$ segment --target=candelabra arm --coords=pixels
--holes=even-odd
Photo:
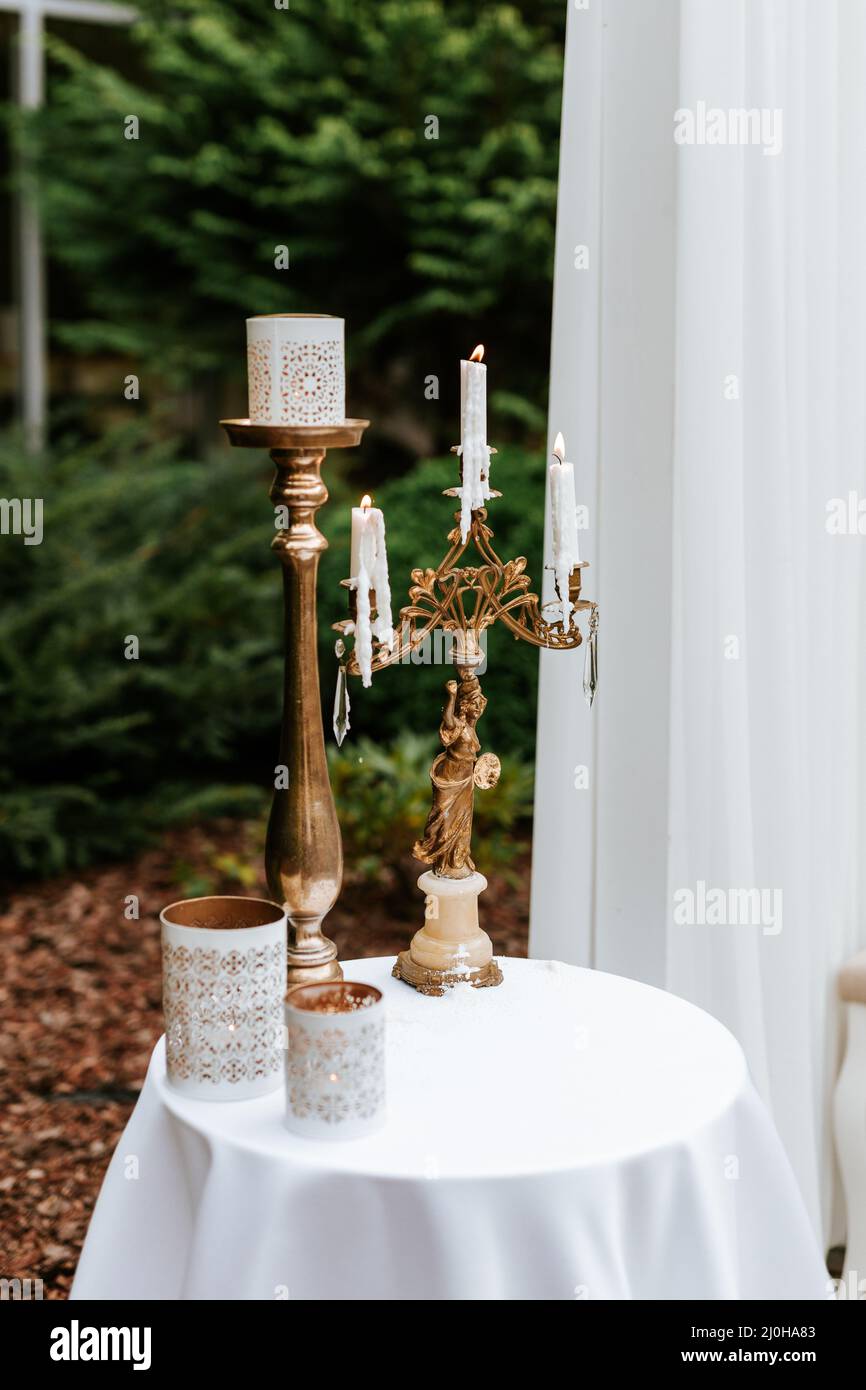
[[[458,524],[447,537],[452,546],[436,569],[412,571],[411,603],[400,610],[400,623],[390,647],[380,645],[374,653],[371,668],[374,673],[403,662],[437,629],[480,634],[500,620],[515,638],[546,650],[575,650],[584,641],[576,620],[564,627],[561,620],[547,621],[538,595],[532,591],[524,557],[504,562],[492,548],[492,531],[486,521],[486,509],[480,507],[473,512],[471,531],[463,542]],[[574,613],[597,614],[597,604],[580,598],[582,570],[588,566],[585,562],[575,566],[569,580],[569,595]],[[471,545],[484,563],[465,566],[460,563]],[[361,672],[354,652],[346,659],[346,674],[357,676]],[[336,630],[346,635],[353,629],[354,605],[352,600],[352,619],[333,624]],[[467,596],[475,600],[467,606]]]

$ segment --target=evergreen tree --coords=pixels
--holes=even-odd
[[[406,409],[424,418],[428,444],[451,444],[457,361],[482,340],[490,345],[502,439],[505,413],[536,426],[542,418],[547,362],[565,6],[561,0],[523,0],[509,4],[446,0],[293,0],[285,9],[267,0],[142,0],[131,34],[136,60],[125,74],[93,61],[66,44],[54,42],[49,105],[29,123],[24,137],[39,168],[49,247],[79,287],[86,313],[59,333],[76,350],[123,352],[177,382],[200,381],[207,371],[243,373],[243,317],[252,313],[313,310],[344,315],[348,322],[355,409],[373,410],[404,392]],[[447,411],[431,410],[424,397],[424,381],[438,375]],[[288,248],[289,269],[276,269],[280,246]]]

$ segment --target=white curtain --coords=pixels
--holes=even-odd
[[[578,958],[661,983],[713,1012],[737,1034],[779,1129],[816,1225],[831,1240],[834,1191],[829,1099],[838,1053],[834,972],[866,939],[866,739],[866,535],[856,534],[856,509],[866,490],[866,4],[855,0],[652,0],[608,0],[595,6],[601,24],[602,124],[606,131],[613,90],[604,75],[624,62],[612,48],[630,24],[644,27],[645,61],[665,68],[671,52],[654,46],[647,9],[675,17],[674,77],[641,94],[644,122],[668,130],[672,152],[656,150],[651,202],[672,209],[672,236],[657,248],[664,291],[655,329],[642,314],[624,360],[643,355],[668,382],[666,420],[657,421],[647,446],[667,510],[652,532],[650,571],[663,576],[661,599],[667,606],[650,664],[655,689],[663,688],[667,718],[641,716],[639,699],[608,695],[604,650],[593,771],[596,804],[589,925],[564,912],[533,920],[532,952]],[[609,323],[628,310],[629,277],[613,262],[601,178],[599,331],[601,376],[598,452],[582,462],[600,481],[596,549],[602,604],[619,611],[631,600],[655,624],[657,597],[607,525],[607,496],[615,516],[629,490],[629,463],[606,422],[611,391],[604,345]],[[675,112],[705,112],[766,111],[754,144],[674,144]],[[620,747],[649,740],[669,772],[649,788],[639,775],[617,816],[606,813],[606,782],[622,785]],[[640,690],[647,661],[630,660],[628,626],[610,635],[616,676]],[[666,845],[648,873],[630,850],[651,809]],[[547,662],[540,709],[539,802],[551,767],[545,701],[556,676]],[[734,894],[764,889],[763,903],[746,924],[732,924]],[[723,892],[721,922],[700,920],[701,885]],[[634,158],[626,140],[602,141],[602,155],[627,172]],[[598,42],[579,26],[585,15],[569,11],[569,45]],[[562,336],[569,288],[558,274],[556,314]],[[564,388],[555,339],[551,404]],[[547,874],[545,844],[536,842],[535,882]],[[568,183],[570,131],[564,129],[561,181]],[[571,939],[591,942],[590,952],[570,949]],[[566,797],[558,813],[567,826],[571,807]]]

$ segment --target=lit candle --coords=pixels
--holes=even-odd
[[[356,579],[360,566],[362,536],[365,534],[368,515],[372,508],[371,497],[365,494],[359,507],[352,507],[351,549],[350,572],[351,578]]]
[[[393,645],[393,625],[384,518],[381,509],[372,506],[370,497],[365,495],[359,507],[352,509],[351,577],[356,591],[355,648],[363,686],[369,687],[372,679],[373,637],[390,650]],[[376,593],[376,618],[371,620],[370,590]]]
[[[487,444],[486,366],[483,362],[484,346],[478,345],[468,360],[461,360],[461,443],[459,449],[462,468],[461,505],[461,539],[465,542],[471,529],[471,512],[483,506],[490,496],[489,478],[490,450]]]
[[[553,564],[562,610],[563,629],[568,630],[572,605],[569,598],[569,575],[579,561],[574,470],[572,463],[565,460],[565,446],[562,434],[558,432],[554,446],[555,462],[550,464],[549,475],[552,517],[553,547]]]

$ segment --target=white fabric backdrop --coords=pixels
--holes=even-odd
[[[536,836],[532,952],[602,965],[667,985],[722,1018],[740,1040],[789,1153],[817,1230],[834,1237],[829,1094],[837,1059],[834,969],[865,941],[866,746],[859,730],[866,713],[866,536],[827,534],[828,501],[866,493],[866,6],[855,0],[596,0],[593,13],[570,10],[567,89],[579,67],[572,54],[593,52],[600,71],[601,178],[583,197],[598,206],[597,442],[574,460],[600,490],[590,583],[602,602],[601,680],[588,803],[557,782],[554,716],[570,674],[545,663],[539,715],[538,808],[567,842],[593,823],[584,893],[576,903],[543,887],[557,875],[550,836]],[[674,145],[674,110],[706,107],[781,109],[782,152],[765,156],[757,146]],[[781,931],[754,925],[676,925],[675,894],[702,881],[714,888],[781,890]],[[573,385],[573,347],[588,329],[575,323],[574,278],[558,260],[550,427]],[[565,104],[560,196],[568,203],[572,145],[594,137],[586,122],[571,122]],[[628,187],[640,185],[644,216],[628,233]],[[652,648],[634,637],[636,627],[653,631]],[[645,506],[648,473],[656,478],[653,499]],[[664,23],[679,30],[672,53]]]

